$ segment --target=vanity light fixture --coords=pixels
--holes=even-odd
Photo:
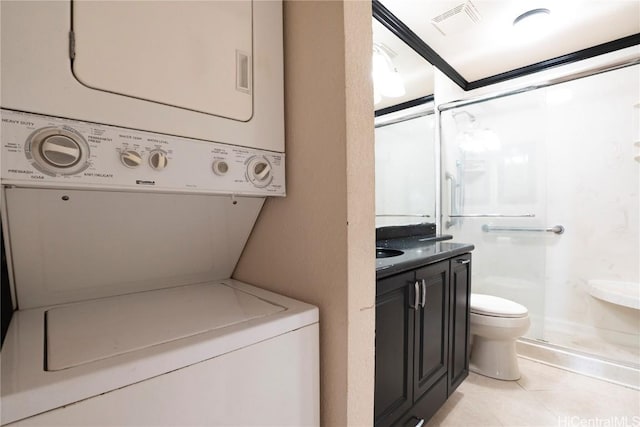
[[[374,93],[387,97],[400,97],[404,95],[406,91],[402,78],[392,62],[391,58],[382,46],[375,44],[373,45],[372,74],[374,85]]]
[[[375,86],[375,81],[374,83],[374,105],[378,105],[382,100],[382,95],[380,94]]]

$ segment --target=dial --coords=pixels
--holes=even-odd
[[[227,162],[224,160],[215,160],[212,165],[213,172],[217,175],[222,176],[226,174],[229,170],[229,166]]]
[[[76,141],[69,137],[64,135],[53,135],[45,138],[40,145],[40,152],[44,160],[49,164],[55,167],[64,168],[70,167],[77,163],[81,155],[81,150],[79,145]]]
[[[167,153],[161,150],[155,150],[150,153],[149,160],[149,164],[153,170],[162,170],[166,168],[168,161],[167,157]]]
[[[273,178],[271,173],[272,167],[268,160],[262,156],[255,156],[248,163],[246,172],[248,180],[255,186],[259,188],[265,187],[270,184]]]
[[[133,150],[126,150],[120,153],[120,158],[121,162],[127,167],[131,168],[135,168],[139,166],[142,162],[142,157],[137,151]]]
[[[35,167],[44,172],[53,175],[72,175],[80,172],[89,166],[88,160],[89,156],[89,146],[81,135],[72,130],[53,127],[47,127],[36,130],[30,137],[25,146],[25,153],[28,159],[32,159]]]

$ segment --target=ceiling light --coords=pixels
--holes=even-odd
[[[513,26],[528,26],[537,25],[541,22],[548,18],[551,13],[549,9],[543,8],[539,8],[537,9],[533,9],[519,15],[513,22]]]

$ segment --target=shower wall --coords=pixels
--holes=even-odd
[[[633,145],[639,134],[636,105],[640,102],[640,66],[634,66],[565,83],[441,112],[441,135],[443,158],[443,233],[453,234],[455,239],[475,243],[473,292],[494,294],[518,301],[529,308],[533,324],[527,336],[622,362],[637,364],[640,357],[640,311],[601,300],[589,293],[589,283],[594,280],[631,283],[637,293],[640,286],[640,163],[634,160],[638,149]],[[483,226],[535,229],[544,229],[561,224],[566,230],[563,234],[529,231],[483,231]],[[448,171],[455,181],[445,177]]]
[[[589,291],[589,280],[634,283],[636,288],[640,287],[640,163],[635,161],[633,141],[638,133],[634,107],[640,100],[640,66],[634,66],[564,84],[547,90],[548,105],[546,114],[547,142],[547,218],[566,227],[566,236],[547,249],[546,314],[546,340],[618,360],[636,363],[640,360],[640,311],[609,303],[593,297]]]

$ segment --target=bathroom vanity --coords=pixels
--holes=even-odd
[[[451,394],[468,375],[469,359],[469,299],[471,291],[471,253],[473,245],[448,242],[436,237],[419,236],[377,240],[376,291],[376,309],[375,426],[416,426],[424,424],[444,403]]]

